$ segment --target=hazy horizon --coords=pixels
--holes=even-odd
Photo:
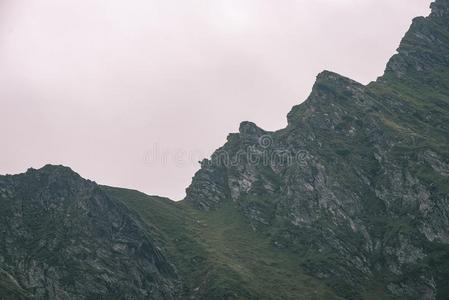
[[[66,0],[2,0],[0,4],[0,100],[2,116],[3,142],[0,151],[0,174],[20,173],[31,167],[38,168],[50,163],[67,165],[85,177],[103,184],[130,188],[178,200],[182,198],[191,178],[199,167],[198,160],[207,157],[226,141],[228,133],[237,131],[241,121],[249,120],[268,130],[280,129],[286,125],[286,116],[291,107],[307,99],[317,73],[327,69],[366,84],[380,76],[415,16],[429,15],[430,0],[344,0],[286,1],[281,4],[265,0],[192,0],[188,1],[170,0],[135,1],[99,0],[84,1]]]

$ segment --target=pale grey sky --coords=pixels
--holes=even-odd
[[[31,167],[38,168],[48,163],[68,165],[83,176],[103,184],[139,189],[147,193],[171,197],[176,200],[183,198],[185,189],[199,166],[197,162],[225,142],[228,133],[237,131],[240,121],[249,120],[270,131],[285,127],[288,110],[306,98],[318,73],[326,68],[366,84],[381,75],[388,59],[394,52],[414,16],[428,15],[430,0],[130,0],[0,0],[0,174],[22,172]]]

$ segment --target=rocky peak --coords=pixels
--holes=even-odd
[[[80,175],[68,167],[60,165],[51,165],[49,164],[39,169],[30,168],[25,173],[0,177],[0,182],[9,182],[11,186],[15,186],[18,191],[24,186],[28,187],[29,190],[33,189],[38,190],[48,196],[50,201],[60,202],[56,199],[66,199],[68,195],[73,195],[80,191],[92,191],[98,188],[97,187],[96,183],[92,181],[83,179]]]
[[[315,83],[313,87],[312,92],[319,92],[323,93],[330,92],[335,92],[340,89],[346,89],[348,90],[358,88],[363,88],[363,85],[351,79],[334,72],[329,71],[325,70],[318,74]]]
[[[240,127],[240,134],[232,136],[222,148],[234,156],[231,160],[239,163],[230,167],[204,166],[194,177],[186,201],[204,210],[219,208],[226,201],[236,204],[257,231],[269,226],[269,231],[277,232],[270,236],[277,247],[296,249],[297,253],[313,253],[303,266],[311,273],[342,290],[353,292],[341,295],[343,299],[363,299],[360,287],[366,286],[366,282],[375,282],[384,286],[385,293],[392,295],[392,299],[449,299],[447,287],[448,272],[440,272],[437,264],[444,263],[443,269],[447,270],[448,242],[449,240],[448,172],[445,171],[449,160],[447,151],[447,129],[449,82],[449,23],[445,17],[449,11],[449,0],[438,0],[432,4],[432,15],[415,18],[410,29],[403,39],[396,55],[391,58],[384,76],[379,81],[366,86],[327,70],[318,75],[308,100],[294,107],[288,115],[288,128],[270,133],[274,147],[270,147],[270,165],[256,160],[235,160],[251,141],[264,132],[253,123],[243,122]],[[286,154],[291,160],[284,164],[276,155]],[[445,259],[439,259],[435,252],[443,251]],[[376,274],[385,274],[380,281]],[[335,257],[326,257],[331,252]]]
[[[437,0],[431,4],[431,10],[432,8],[431,16],[438,17],[449,16],[449,1],[447,0]]]
[[[28,171],[31,172],[35,172],[33,171],[44,173],[52,173],[56,172],[69,174],[68,173],[76,174],[79,175],[69,167],[61,165],[56,165],[48,164],[39,169],[29,168]]]
[[[260,128],[254,123],[246,121],[245,121],[240,124],[239,130],[240,138],[243,142],[248,142],[253,143],[258,142],[259,138],[265,134],[267,132]]]
[[[351,80],[337,73],[328,70],[324,70],[318,74],[316,78],[316,81],[319,82],[323,80],[339,81],[340,79]]]
[[[379,79],[382,83],[386,78],[393,77],[401,79],[406,78],[410,79],[419,77],[422,74],[429,74],[435,71],[449,66],[449,60],[447,54],[449,47],[449,39],[446,33],[449,27],[446,18],[449,14],[449,0],[437,0],[431,4],[432,11],[429,17],[418,17],[414,19],[410,28],[402,40],[398,49],[398,53],[391,58],[386,67],[385,75]],[[422,83],[422,79],[417,81]]]
[[[363,93],[364,85],[341,75],[330,71],[325,70],[317,75],[317,77],[311,93],[305,102],[299,105],[293,107],[287,117],[289,126],[297,126],[304,123],[305,120],[315,119],[318,118],[317,122],[322,122],[319,120],[328,118],[329,110],[335,111],[336,107],[351,106],[356,106],[359,94]]]
[[[96,183],[84,179],[68,167],[48,165],[38,170],[30,169],[25,173],[17,175],[0,176],[0,204],[2,208],[0,212],[0,238],[2,249],[0,253],[0,273],[9,278],[15,285],[14,289],[26,291],[32,299],[117,299],[117,293],[135,299],[172,299],[175,292],[176,273],[154,241],[147,233],[145,228],[138,216],[129,211],[122,203],[110,198]],[[0,275],[0,299],[2,281]]]
[[[39,169],[30,168],[27,171],[24,175],[26,175],[30,177],[43,177],[53,179],[74,179],[83,180],[81,176],[70,168],[62,165],[54,165],[48,164],[43,167]]]

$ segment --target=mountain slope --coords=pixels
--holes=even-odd
[[[177,275],[173,267],[152,239],[144,223],[121,203],[110,199],[95,183],[83,179],[68,168],[56,166],[47,166],[39,170],[30,169],[27,173],[13,176],[0,176],[0,203],[2,208],[0,212],[0,297],[6,299],[35,297],[39,299],[112,299],[116,298],[139,299],[174,299],[178,283]]]
[[[326,282],[343,297],[359,299],[375,287],[398,297],[417,299],[449,299],[447,284],[449,278],[446,269],[449,252],[449,127],[449,0],[439,0],[432,4],[432,14],[426,18],[416,18],[401,44],[397,54],[389,62],[384,75],[377,81],[365,86],[327,70],[319,75],[309,98],[289,112],[287,128],[274,132],[267,132],[250,122],[242,123],[238,134],[231,134],[223,147],[216,151],[210,160],[205,160],[188,189],[185,201],[202,210],[219,210],[230,202],[237,204],[242,212],[257,230],[269,233],[273,244],[305,258],[303,266],[309,273]]]
[[[186,199],[178,203],[130,190],[101,186],[83,179],[68,168],[51,166],[14,176],[0,176],[0,299],[207,299],[449,299],[449,0],[438,0],[433,3],[431,16],[416,18],[396,53],[388,63],[384,75],[374,82],[364,85],[329,71],[319,74],[308,99],[290,111],[286,128],[271,133],[250,122],[242,122],[238,132],[229,135],[226,143],[207,160],[203,161],[186,192]]]
[[[317,280],[310,276],[306,275],[300,266],[301,259],[292,253],[273,247],[266,235],[253,231],[244,217],[238,211],[234,205],[223,206],[220,210],[205,212],[193,208],[187,203],[177,203],[161,198],[148,196],[136,191],[107,187],[102,187],[110,196],[123,202],[131,209],[139,213],[144,221],[148,223],[153,232],[166,247],[171,259],[177,267],[183,286],[182,299],[335,299],[340,299],[335,293]]]

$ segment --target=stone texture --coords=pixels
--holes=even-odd
[[[0,274],[29,296],[39,299],[174,299],[177,286],[177,276],[172,266],[152,239],[142,222],[123,205],[107,197],[95,183],[83,179],[68,168],[59,166],[47,166],[39,170],[30,169],[25,174],[0,177],[0,202],[2,209],[0,213]]]

